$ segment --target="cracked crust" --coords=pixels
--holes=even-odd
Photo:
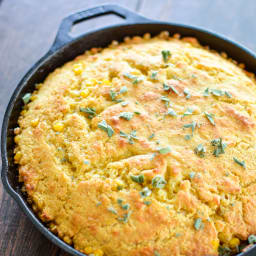
[[[82,252],[97,255],[122,256],[152,256],[158,253],[163,256],[191,256],[218,255],[218,244],[230,247],[230,242],[234,237],[245,241],[250,234],[256,234],[256,187],[255,136],[256,98],[255,79],[232,61],[203,47],[193,38],[168,37],[166,33],[151,39],[148,34],[143,37],[126,38],[124,43],[114,44],[103,50],[93,49],[52,72],[33,94],[31,102],[26,105],[19,119],[19,126],[16,130],[16,161],[19,165],[20,179],[36,212],[60,238]],[[225,152],[218,157],[213,156],[214,147],[210,144],[212,139],[221,138],[227,145]],[[163,189],[153,188],[151,182],[155,175],[161,175],[167,182]],[[222,90],[230,93],[232,97],[208,95],[203,95],[206,88]],[[113,136],[109,137],[105,131],[97,127],[103,119],[115,130]],[[177,116],[168,116],[165,102],[161,96],[166,96]],[[204,144],[206,151],[204,158],[200,158],[194,151],[198,144]],[[136,137],[131,144],[126,137],[120,136],[120,131],[128,134],[136,129]],[[80,108],[93,107],[97,114],[90,119]],[[187,140],[183,137],[191,133],[191,128],[183,128],[193,121],[197,123],[191,139]],[[144,174],[145,181],[139,184],[131,180],[130,175]],[[152,190],[151,196],[144,198],[139,194],[145,186]],[[127,92],[116,95],[116,99],[111,99],[110,91],[119,92],[123,86],[127,86]],[[119,117],[121,112],[133,112],[133,117],[128,121]],[[167,62],[163,61],[162,50],[169,50],[171,55]],[[56,132],[52,126],[57,122],[65,126],[61,131]],[[159,148],[171,146],[171,152],[159,154]],[[233,157],[246,162],[246,169],[234,162]],[[214,118],[215,125],[210,123],[203,112],[210,113]],[[173,90],[163,90],[163,83],[176,89],[177,95]],[[203,222],[200,229],[195,228],[195,222],[198,218]],[[184,88],[189,88],[190,98],[186,100]],[[182,116],[189,108],[194,110],[191,115]],[[129,209],[124,209],[118,199],[129,205]],[[75,65],[83,69],[80,73],[74,69]],[[134,76],[144,79],[134,83]],[[127,105],[115,100],[123,98]],[[127,221],[123,221],[128,211],[130,215]],[[156,80],[152,76],[153,71],[157,71]],[[123,73],[133,74],[130,78]],[[84,97],[82,91],[89,95]]]

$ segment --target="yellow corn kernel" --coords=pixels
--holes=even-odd
[[[22,110],[21,113],[21,115],[25,115],[27,111],[28,110]]]
[[[94,252],[93,251],[92,247],[86,247],[84,250],[84,251],[86,254],[90,254]]]
[[[14,159],[16,163],[20,161],[18,160],[20,160],[22,156],[21,152],[17,152],[14,157]]]
[[[240,245],[240,240],[237,238],[233,238],[229,241],[229,245],[231,248],[235,248]]]
[[[103,256],[104,254],[102,250],[98,249],[96,250],[95,250],[93,254],[95,255],[93,256]]]
[[[218,239],[214,239],[213,241],[212,239],[212,244],[214,251],[217,251],[219,246],[219,240]]]
[[[14,140],[16,144],[17,143],[20,141],[20,136],[15,136]]]
[[[31,126],[35,128],[38,124],[39,123],[39,119],[38,118],[31,121]]]
[[[103,79],[102,83],[105,85],[109,85],[110,87],[111,83],[110,81],[105,79],[104,81]]]
[[[58,132],[62,132],[64,129],[64,124],[61,122],[55,122],[57,123],[53,124],[53,127],[54,131]]]
[[[81,97],[86,98],[89,94],[89,90],[87,89],[85,89],[80,92]]]
[[[33,101],[38,97],[36,95],[32,95],[30,98],[31,101]]]
[[[82,72],[83,71],[83,67],[81,63],[78,63],[73,65],[73,70],[72,68],[73,72],[77,75],[80,75]]]
[[[129,72],[133,75],[140,75],[142,73],[139,71],[136,70]]]

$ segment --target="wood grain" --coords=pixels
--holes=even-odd
[[[2,117],[9,99],[15,87],[18,82],[33,63],[46,53],[53,41],[62,18],[73,12],[107,2],[104,0],[89,0],[85,1],[77,0],[46,0],[42,1],[38,0],[0,0],[0,93],[1,97],[0,106],[0,125],[2,122]],[[113,0],[108,3],[116,3],[137,11],[150,18],[187,24],[197,26],[216,31],[235,40],[256,51],[255,21],[254,14],[256,7],[255,0],[214,0],[198,0],[194,1],[188,0],[163,0],[159,1],[151,0]],[[0,255],[3,256],[68,256],[68,254],[62,251],[47,240],[44,236],[39,233],[22,212],[14,201],[3,190],[2,185],[0,185]],[[75,28],[72,33],[77,34],[94,28],[113,23],[120,22],[116,17],[110,16],[93,20]]]

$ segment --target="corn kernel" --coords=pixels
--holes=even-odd
[[[14,157],[14,159],[16,163],[20,161],[18,160],[20,160],[22,156],[21,152],[17,152]]]
[[[105,85],[111,85],[111,82],[108,80],[104,80],[101,82]]]
[[[219,246],[219,240],[218,239],[214,239],[213,241],[212,239],[212,244],[214,251],[217,251]]]
[[[232,238],[229,242],[229,244],[231,248],[235,248],[240,245],[240,240],[237,238]]]
[[[54,131],[58,132],[62,132],[64,129],[64,124],[60,122],[55,122],[57,123],[53,124],[53,127]]]
[[[32,95],[30,98],[31,101],[33,101],[38,97],[36,95]]]
[[[93,254],[95,255],[93,256],[103,256],[104,254],[102,250],[98,249],[96,250],[95,250]]]
[[[82,73],[83,69],[83,67],[81,63],[76,63],[78,64],[74,64],[73,67],[73,71],[76,75],[80,75]]]
[[[31,121],[31,126],[35,128],[38,124],[39,123],[39,119],[35,119]]]
[[[93,251],[92,247],[86,247],[84,250],[85,253],[88,254],[93,253]]]
[[[84,98],[86,98],[89,94],[89,90],[87,89],[85,89],[81,91],[80,95]]]
[[[22,110],[21,113],[21,115],[25,115],[27,112],[27,110]]]
[[[15,136],[14,140],[16,144],[17,143],[20,141],[20,136]]]

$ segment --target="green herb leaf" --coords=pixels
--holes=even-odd
[[[120,205],[122,205],[123,201],[123,199],[117,199],[117,203]]]
[[[194,227],[197,231],[198,230],[202,227],[202,220],[199,218],[197,218],[194,223]]]
[[[151,204],[151,201],[144,201],[143,203],[148,206]]]
[[[215,96],[223,96],[224,94],[224,92],[220,90],[216,89],[211,89],[211,93]]]
[[[166,106],[168,107],[169,103],[170,103],[170,99],[168,97],[162,96],[161,95],[161,100],[164,101]]]
[[[140,115],[142,114],[138,111],[134,111],[135,114]]]
[[[123,86],[120,90],[120,94],[126,93],[128,90],[126,86]]]
[[[150,140],[154,138],[155,136],[155,134],[153,132],[149,137],[148,139]]]
[[[146,187],[144,188],[143,189],[143,190],[139,192],[142,198],[144,198],[150,196],[152,191],[148,188]]]
[[[190,140],[192,137],[192,135],[185,135],[184,139],[185,137],[185,140]]]
[[[106,133],[107,131],[108,136],[111,137],[114,133],[114,131],[110,125],[109,126],[105,120],[103,120],[99,123],[98,124],[98,128],[99,128],[105,131]]]
[[[114,214],[117,214],[117,212],[113,207],[109,207],[108,210],[109,211]]]
[[[134,139],[138,139],[136,135],[136,130],[132,130],[130,134],[127,134],[121,131],[120,132],[120,136],[123,137],[127,138],[129,143],[132,144],[134,144],[134,140],[133,142]]]
[[[195,149],[195,153],[200,157],[204,157],[206,151],[205,147],[201,144],[199,144]]]
[[[164,187],[167,183],[164,178],[160,175],[156,175],[152,180],[152,185],[154,188],[158,188],[160,189],[164,188]]]
[[[130,216],[132,212],[133,211],[129,211],[129,212],[124,214],[122,218],[120,217],[117,219],[122,222],[127,223]]]
[[[171,57],[171,54],[169,50],[163,50],[161,51],[164,62],[168,62],[169,57]]]
[[[185,88],[184,91],[185,96],[186,94],[186,99],[187,99],[191,98],[191,96],[190,92],[188,88]]]
[[[128,121],[132,119],[133,115],[133,113],[131,112],[122,112],[119,116],[119,117],[124,119]]]
[[[24,103],[24,104],[28,104],[31,98],[31,93],[26,93],[22,98],[22,99]]]
[[[128,105],[128,102],[123,102],[122,101],[121,106],[123,106],[123,107]]]
[[[154,251],[154,256],[162,256],[156,251]]]
[[[111,98],[112,101],[115,101],[117,93],[111,90],[110,90],[109,94]]]
[[[215,126],[215,122],[213,118],[213,115],[207,112],[204,112],[205,115],[210,122],[211,124]]]
[[[192,115],[194,110],[189,108],[188,108],[183,115],[184,116]]]
[[[256,236],[254,235],[250,235],[248,238],[249,245],[250,244],[255,244],[256,242]]]
[[[193,179],[195,177],[196,173],[194,172],[190,172],[189,175],[190,179]]]
[[[231,92],[230,94],[228,91],[225,91],[225,95],[229,98],[232,98]]]
[[[138,175],[131,175],[130,177],[132,180],[133,181],[137,183],[142,184],[144,181],[144,175],[142,174]]]
[[[245,161],[241,161],[234,157],[233,156],[233,160],[238,164],[244,168],[246,168]]]
[[[189,124],[186,124],[182,127],[187,128],[191,128],[192,130],[192,136],[197,125],[197,124],[194,120],[193,122]]]
[[[215,148],[214,153],[213,151],[213,155],[217,157],[221,154],[224,154],[225,153],[225,149],[227,145],[227,144],[222,141],[222,138],[218,138],[220,139],[215,139],[211,141],[212,146],[216,147]]]
[[[204,92],[203,96],[208,97],[210,94],[209,88],[206,88]]]
[[[167,113],[167,115],[173,116],[177,116],[176,112],[171,108],[168,108]]]
[[[143,82],[143,78],[139,77],[133,75],[128,73],[124,73],[124,75],[123,73],[124,77],[128,78],[130,81],[131,79],[133,84],[137,84],[141,82],[142,80]]]
[[[162,148],[158,149],[158,152],[161,154],[166,154],[170,152],[171,152],[171,150],[170,146],[169,146]]]
[[[96,110],[94,108],[86,107],[87,108],[80,107],[80,112],[87,113],[88,114],[88,118],[91,119],[95,116],[96,116]]]
[[[158,72],[156,71],[152,71],[150,77],[152,80],[157,80],[157,76]]]

